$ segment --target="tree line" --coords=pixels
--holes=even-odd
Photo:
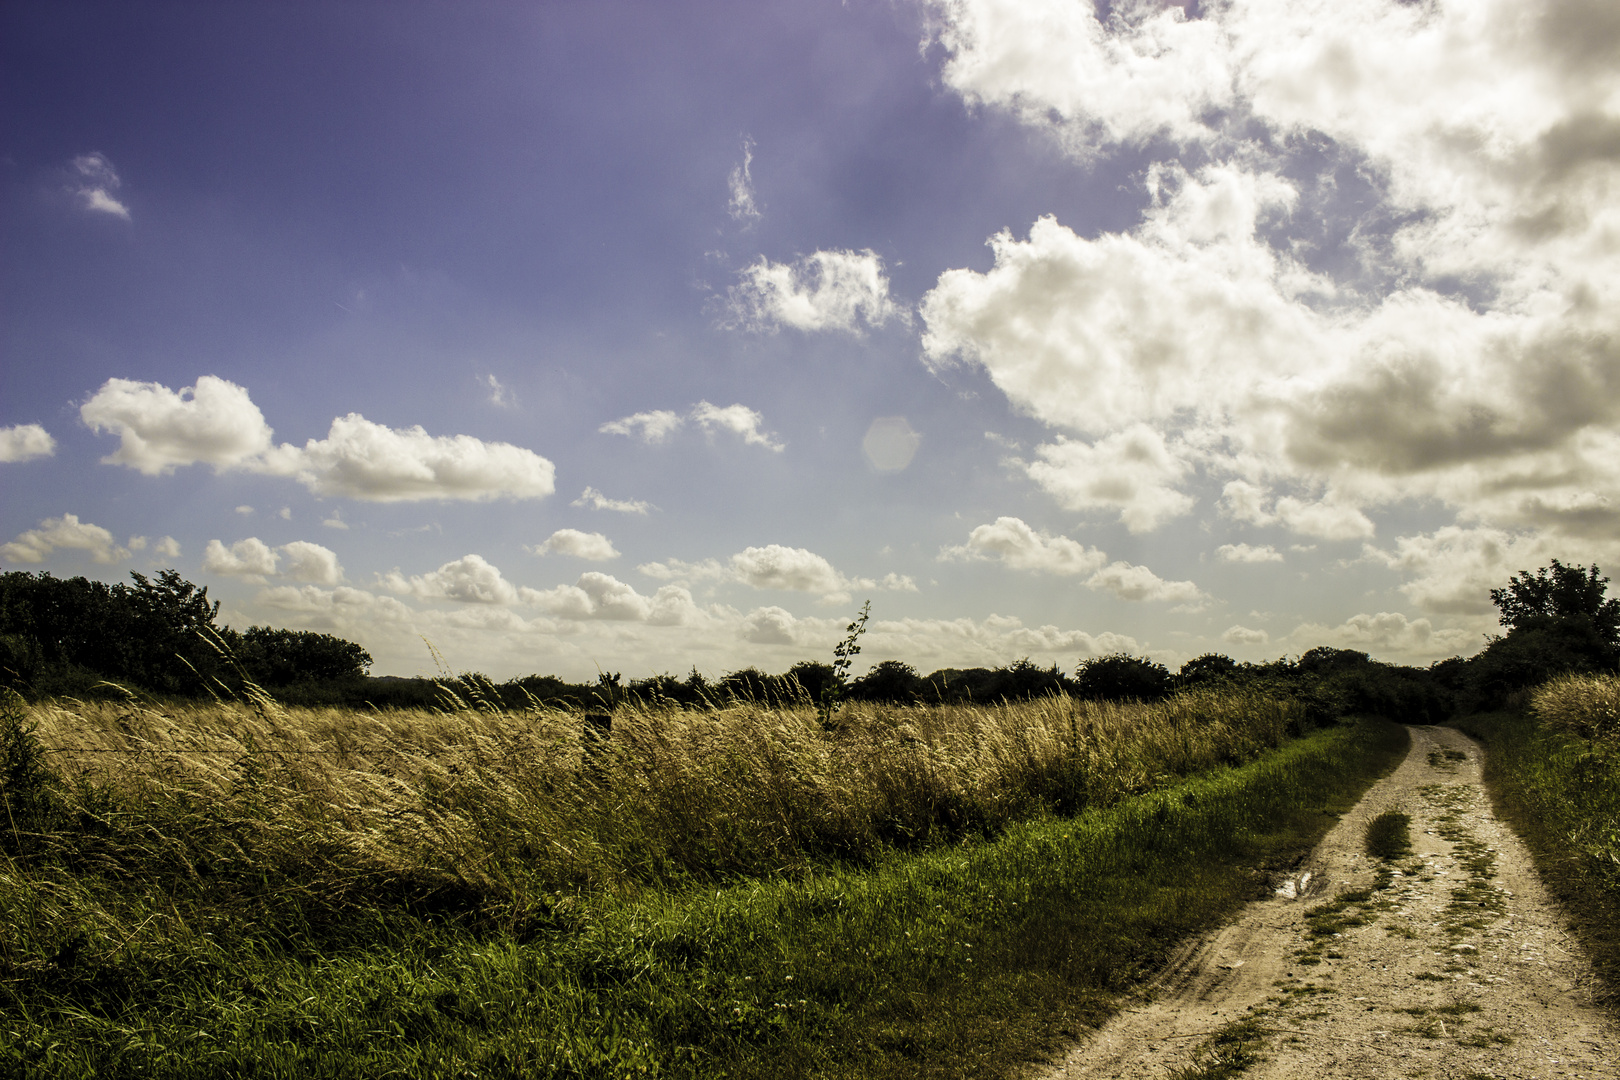
[[[1172,670],[1148,658],[1121,653],[1081,660],[1072,673],[1022,659],[1004,667],[946,668],[924,675],[903,661],[887,659],[847,685],[836,665],[806,659],[775,675],[751,666],[711,679],[693,669],[685,678],[664,674],[625,682],[619,673],[602,673],[595,683],[574,683],[539,673],[498,683],[475,673],[462,676],[451,690],[513,709],[536,703],[595,709],[627,700],[698,708],[738,700],[777,705],[826,702],[830,692],[845,700],[896,703],[995,703],[1059,694],[1091,699],[1151,701],[1198,687],[1250,690],[1299,700],[1315,723],[1361,712],[1437,721],[1456,713],[1499,707],[1513,695],[1564,671],[1614,671],[1620,664],[1620,600],[1605,597],[1608,581],[1595,565],[1583,568],[1553,560],[1548,568],[1521,572],[1489,594],[1505,631],[1472,658],[1452,657],[1424,668],[1381,662],[1357,650],[1317,647],[1297,657],[1250,664],[1210,652]],[[0,574],[0,678],[32,697],[93,694],[98,683],[115,682],[165,695],[193,696],[249,678],[288,703],[428,707],[445,704],[445,686],[435,679],[368,678],[371,658],[359,645],[331,635],[258,626],[239,632],[217,623],[218,603],[171,569],[152,579],[133,572],[131,585],[19,572]]]

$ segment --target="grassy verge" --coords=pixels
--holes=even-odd
[[[1509,823],[1530,848],[1543,882],[1562,904],[1574,930],[1587,949],[1604,984],[1603,998],[1608,1007],[1620,1013],[1620,748],[1612,740],[1590,739],[1556,730],[1528,715],[1504,712],[1469,716],[1453,723],[1486,746],[1484,777],[1497,814]]]
[[[0,877],[0,1073],[28,1077],[976,1076],[1010,1076],[1033,1054],[1105,1016],[1116,997],[1160,963],[1179,938],[1216,922],[1267,887],[1263,870],[1310,846],[1406,748],[1405,730],[1385,723],[1318,731],[1252,761],[1064,817],[1051,813],[920,851],[865,852],[860,864],[827,862],[720,884],[556,894],[545,911],[508,926],[462,918],[442,892],[391,904],[373,889],[363,902],[299,894],[300,884],[263,865],[264,895],[232,877],[227,912],[207,882],[242,870],[185,864],[187,847],[149,823],[148,850],[170,852],[169,863],[145,862],[146,880],[131,880],[93,843],[54,853],[28,845],[45,834],[14,828]],[[80,833],[133,828],[81,781],[75,808]],[[251,863],[253,831],[204,803],[191,811],[225,837],[207,851],[237,846]],[[343,888],[335,875],[308,888]]]

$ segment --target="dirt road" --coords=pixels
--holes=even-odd
[[[1267,901],[1252,903],[1237,921],[1187,948],[1147,996],[1039,1075],[1044,1080],[1102,1077],[1251,1077],[1255,1080],[1434,1078],[1620,1078],[1620,1027],[1591,1005],[1592,972],[1541,885],[1520,840],[1494,817],[1480,783],[1480,748],[1448,728],[1412,728],[1413,751],[1396,773],[1378,783]],[[1412,854],[1385,864],[1362,853],[1366,826],[1374,816],[1391,809],[1411,815]]]

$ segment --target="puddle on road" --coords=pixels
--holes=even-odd
[[[1296,899],[1304,893],[1312,876],[1309,870],[1300,875],[1298,879],[1290,878],[1284,881],[1275,891],[1275,895],[1282,898],[1291,900]]]

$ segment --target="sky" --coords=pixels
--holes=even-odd
[[[1174,666],[1209,651],[1257,661],[1331,645],[1410,665],[1476,652],[1497,628],[1488,590],[1552,560],[1620,568],[1620,9],[1612,0],[751,0],[504,3],[9,3],[0,25],[0,568],[114,580],[167,567],[208,588],[226,622],[332,632],[366,646],[380,675],[457,670],[635,678],[826,660],[862,602],[872,607],[859,665],[897,658],[919,668],[1076,663],[1123,650]]]

